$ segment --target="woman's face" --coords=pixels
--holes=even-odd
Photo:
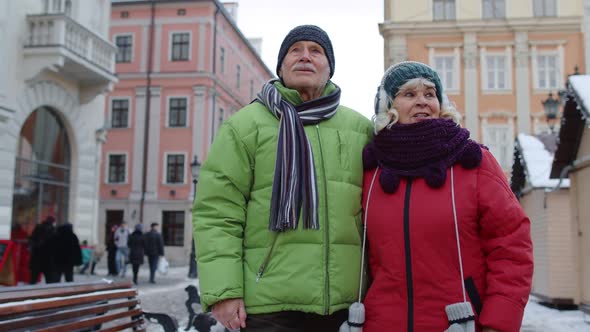
[[[441,113],[440,104],[436,96],[436,91],[434,87],[428,87],[423,84],[419,84],[415,86],[405,87],[403,85],[393,101],[393,106],[397,111],[399,115],[398,123],[405,124],[410,124],[429,119],[434,119],[439,118]]]

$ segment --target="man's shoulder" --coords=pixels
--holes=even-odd
[[[334,124],[340,128],[344,128],[358,132],[363,133],[372,133],[372,124],[370,120],[366,117],[360,113],[344,105],[339,105],[337,113],[334,117]]]
[[[260,126],[277,126],[278,122],[275,117],[271,114],[265,106],[260,103],[255,101],[245,106],[239,110],[223,123],[229,126],[241,137],[248,135],[256,131]]]

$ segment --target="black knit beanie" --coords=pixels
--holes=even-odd
[[[326,32],[320,28],[314,25],[302,25],[296,27],[289,32],[282,42],[279,52],[276,70],[276,74],[279,75],[280,68],[289,48],[295,43],[299,41],[312,41],[318,44],[323,48],[330,67],[330,78],[333,76],[335,64],[334,54],[331,41]]]

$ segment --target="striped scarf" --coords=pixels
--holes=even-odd
[[[301,210],[303,210],[303,221],[305,229],[319,229],[317,184],[314,159],[310,143],[306,136],[303,126],[315,124],[330,118],[336,113],[340,98],[340,88],[336,85],[336,90],[329,95],[305,102],[295,106],[283,99],[280,93],[273,84],[279,80],[274,79],[264,84],[261,91],[257,96],[257,101],[261,102],[279,121],[279,126],[276,163],[271,199],[269,229],[278,232],[297,228]]]

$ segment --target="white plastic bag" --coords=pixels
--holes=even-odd
[[[160,274],[165,275],[168,273],[169,265],[167,259],[163,256],[159,258],[158,263],[157,270]]]

